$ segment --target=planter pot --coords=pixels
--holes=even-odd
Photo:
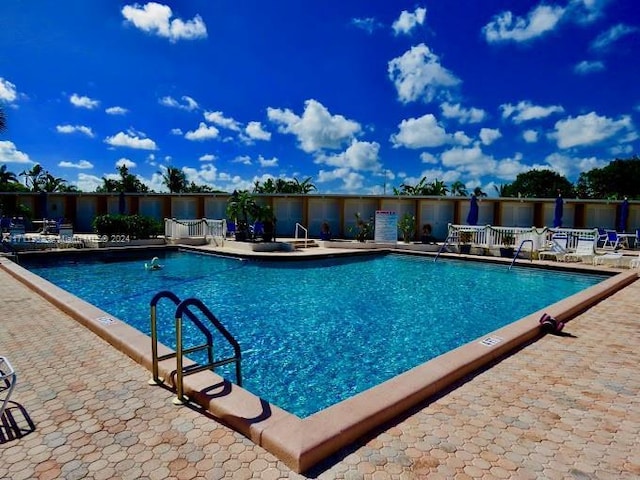
[[[500,247],[500,253],[501,257],[509,258],[513,258],[514,256],[514,248],[512,247]]]
[[[459,253],[462,254],[470,254],[471,250],[471,245],[469,244],[463,244],[459,245]]]

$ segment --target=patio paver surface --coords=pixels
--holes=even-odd
[[[19,376],[7,413],[0,422],[0,479],[164,479],[279,478],[364,479],[586,479],[640,479],[640,281],[633,284],[580,315],[564,328],[570,336],[545,336],[433,401],[422,405],[305,474],[294,473],[271,454],[234,431],[195,410],[171,404],[172,392],[146,384],[150,373],[0,270],[0,354],[9,358]]]

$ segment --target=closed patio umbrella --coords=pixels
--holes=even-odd
[[[124,191],[119,193],[118,206],[118,212],[121,216],[125,214],[126,207],[126,203]]]
[[[478,221],[479,213],[479,209],[477,197],[474,195],[471,196],[469,211],[467,217],[467,225],[477,225]]]
[[[626,232],[629,213],[629,203],[627,198],[625,197],[620,207],[620,213],[618,229],[619,232]]]
[[[561,195],[559,194],[555,201],[555,205],[553,225],[554,229],[562,226],[563,211],[563,200]]]

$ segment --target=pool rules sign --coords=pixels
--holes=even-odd
[[[396,212],[392,211],[377,210],[375,213],[375,222],[374,239],[375,243],[397,243],[398,233],[398,217]]]

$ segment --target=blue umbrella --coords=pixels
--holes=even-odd
[[[555,202],[554,218],[553,222],[553,226],[554,228],[561,227],[562,225],[563,209],[563,200],[561,196],[562,195],[558,195]]]
[[[467,225],[477,225],[478,222],[479,210],[477,198],[474,194],[471,197],[469,211],[467,217]]]
[[[619,220],[618,231],[622,232],[626,232],[628,216],[629,216],[629,203],[626,196],[620,207],[620,216]]]

